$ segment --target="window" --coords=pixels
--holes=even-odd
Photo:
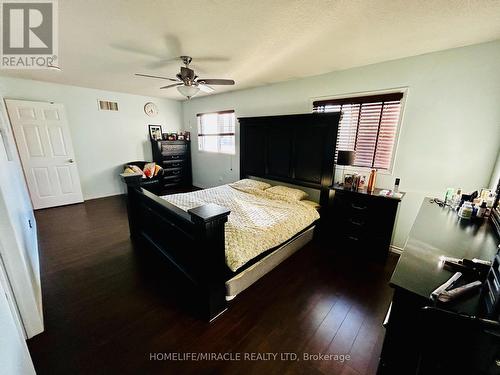
[[[403,92],[396,93],[317,101],[313,102],[313,110],[318,112],[341,111],[341,119],[339,126],[337,141],[337,150],[355,150],[354,166],[387,170],[391,168],[394,147],[399,121]]]
[[[203,151],[230,154],[235,154],[235,116],[234,111],[223,111],[211,113],[197,114],[198,123],[198,150]]]

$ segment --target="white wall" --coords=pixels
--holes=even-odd
[[[177,131],[181,128],[182,120],[181,103],[177,101],[63,85],[36,81],[0,77],[0,92],[5,98],[38,101],[51,101],[64,104],[67,114],[82,186],[84,200],[123,193],[125,189],[119,178],[122,163],[135,160],[151,160],[151,147],[148,140],[148,124],[161,124],[164,131]],[[119,112],[105,111],[98,111],[97,99],[118,101]],[[144,104],[150,101],[155,102],[159,109],[159,115],[152,118],[146,115],[143,110]]]
[[[186,129],[196,134],[196,114],[219,110],[234,109],[237,116],[247,116],[311,112],[313,98],[380,90],[402,87],[408,87],[408,92],[398,147],[392,174],[379,175],[376,186],[391,188],[395,177],[401,177],[401,190],[407,192],[400,209],[392,245],[403,247],[424,196],[442,196],[447,187],[462,187],[467,191],[488,186],[500,143],[500,41],[493,42],[408,58],[250,89],[198,98],[183,102],[184,121]],[[239,176],[239,149],[235,157],[197,152],[197,139],[193,136],[192,154],[194,184],[201,187],[208,187],[237,180]]]

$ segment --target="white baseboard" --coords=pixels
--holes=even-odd
[[[390,245],[389,250],[391,252],[401,255],[403,251],[403,248],[402,248],[394,245]]]

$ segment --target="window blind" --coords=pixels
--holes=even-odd
[[[341,120],[339,124],[337,143],[337,150],[355,150],[354,166],[382,169],[390,169],[392,161],[393,150],[398,127],[403,92],[387,94],[317,101],[313,102],[313,110],[318,112],[341,111]]]
[[[197,114],[198,122],[198,149],[202,151],[235,154],[235,119],[234,110],[209,113]]]

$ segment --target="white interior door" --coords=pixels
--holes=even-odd
[[[16,141],[19,153],[34,209],[38,209],[82,202],[83,199],[80,182],[71,139],[63,105],[55,103],[26,101],[20,100],[6,100],[6,105]]]

